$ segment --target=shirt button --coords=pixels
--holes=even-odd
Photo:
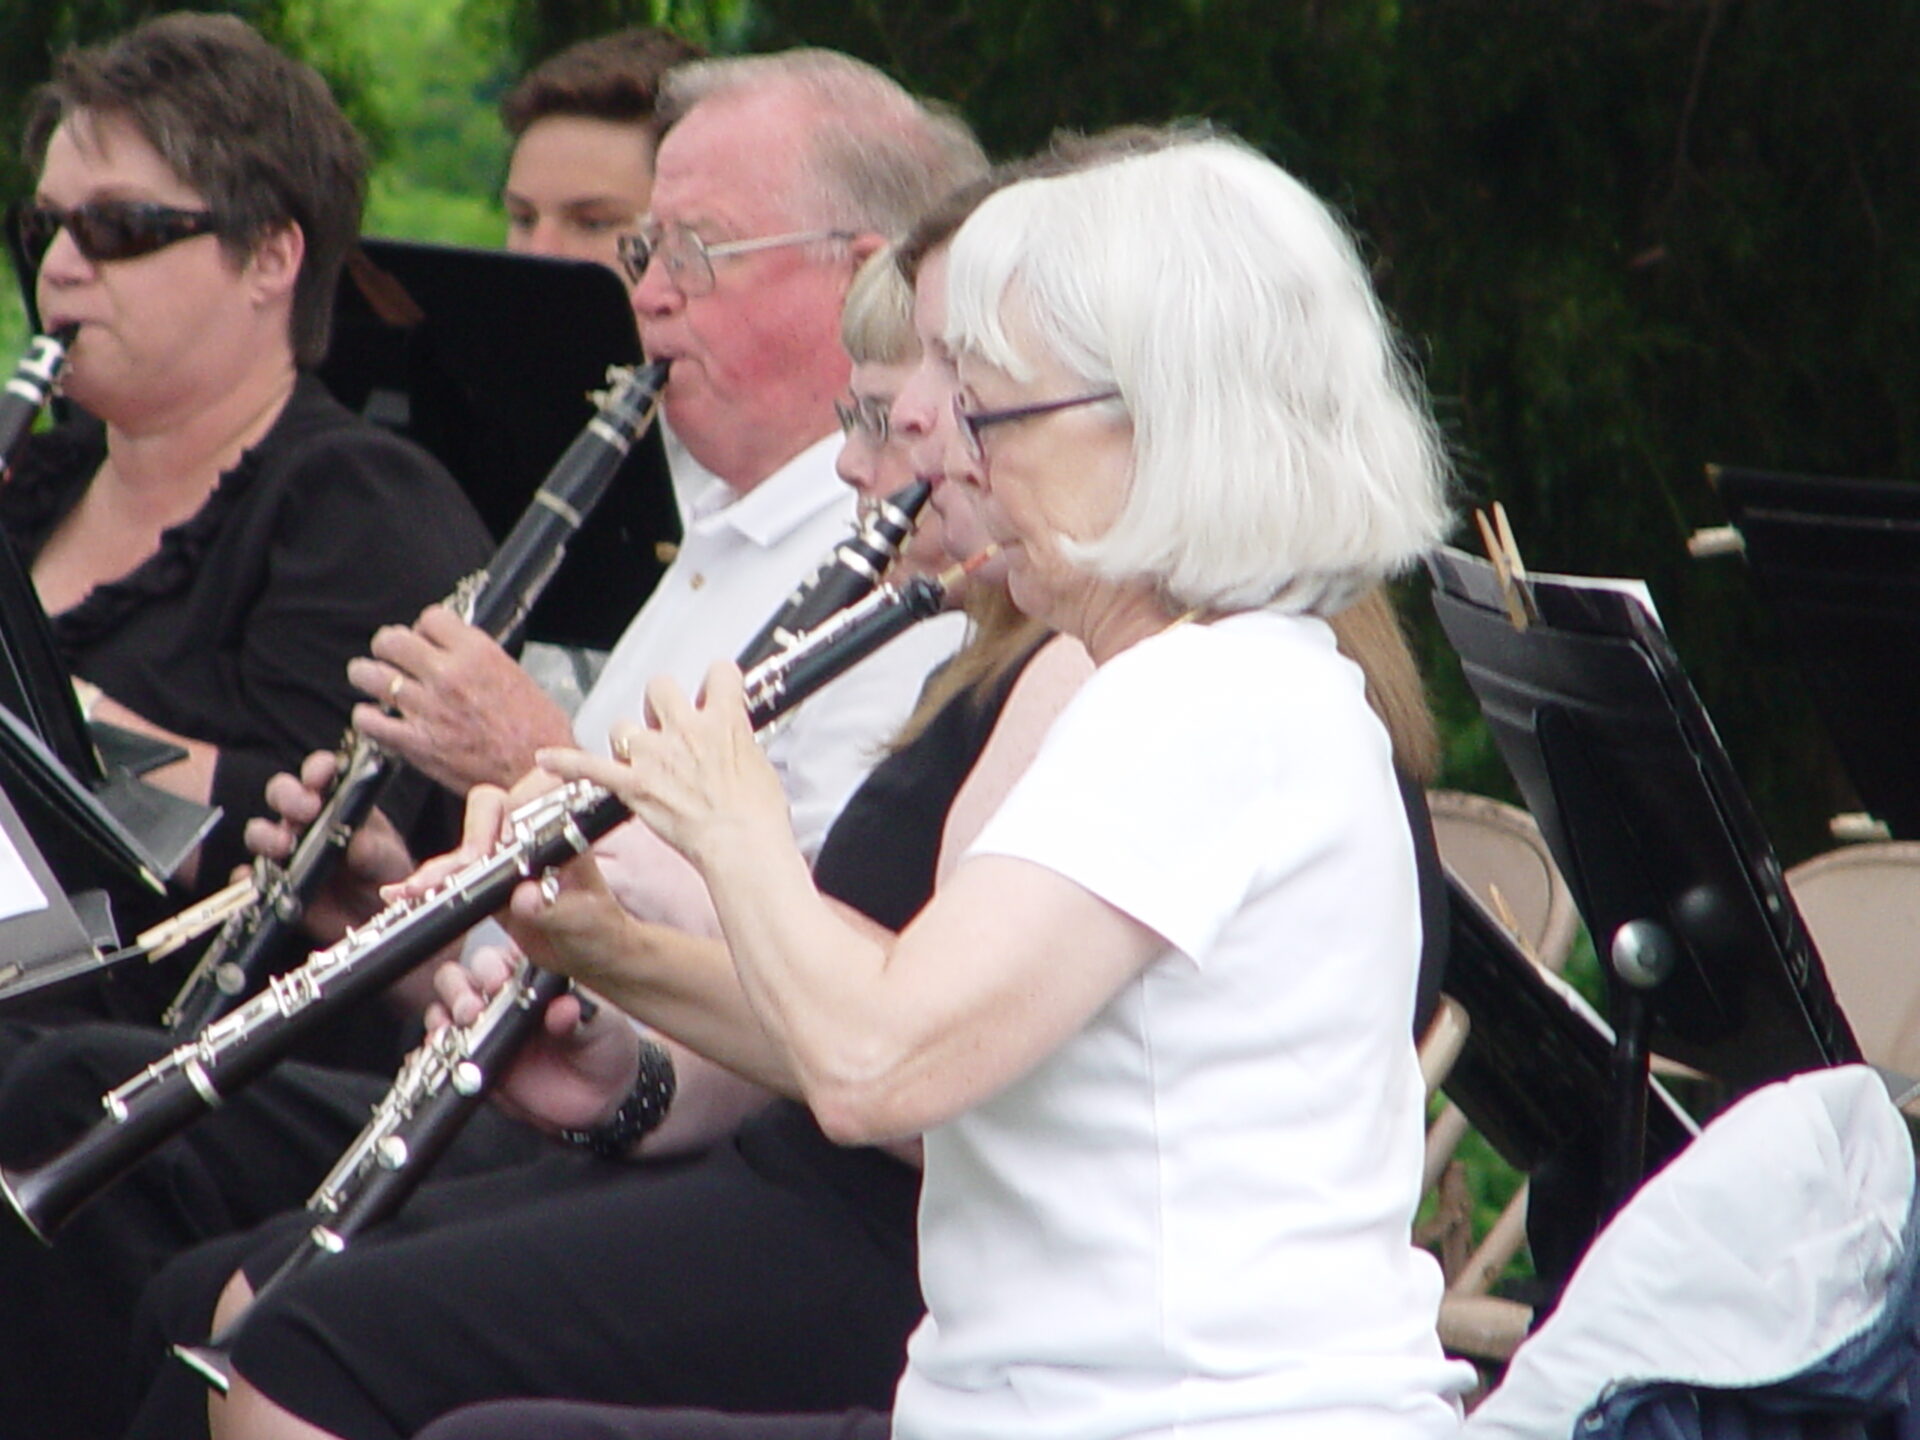
[[[703,587],[706,581],[706,578],[703,573],[694,573],[689,580],[689,589],[697,591]]]

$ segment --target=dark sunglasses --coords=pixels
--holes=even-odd
[[[151,202],[98,201],[67,209],[49,206],[26,206],[15,210],[15,222],[23,247],[34,265],[40,264],[58,231],[65,228],[82,256],[94,263],[138,258],[192,237],[216,232],[218,225],[212,211],[181,209]]]

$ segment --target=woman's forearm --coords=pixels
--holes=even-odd
[[[800,1098],[803,1088],[785,1049],[770,1032],[746,995],[726,942],[632,916],[595,884],[567,887],[551,905],[529,891],[516,903],[509,927],[537,962],[570,974],[606,1000],[653,1029],[739,1075],[777,1093]],[[847,922],[883,936],[885,931],[849,911]]]
[[[849,1084],[863,1085],[891,1061],[898,1026],[884,1014],[886,964],[892,937],[875,927],[859,928],[816,891],[803,858],[790,846],[742,841],[697,859],[712,894],[742,995],[806,1101],[813,1105]]]

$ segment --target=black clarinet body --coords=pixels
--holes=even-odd
[[[572,988],[568,977],[528,965],[499,992],[472,1026],[447,1026],[427,1039],[409,1060],[368,1127],[309,1200],[308,1208],[318,1218],[308,1245],[297,1252],[255,1293],[255,1298],[317,1257],[340,1252],[355,1238],[396,1213],[496,1085],[521,1047],[539,1031],[549,1004]]]
[[[105,1118],[47,1164],[25,1171],[0,1170],[0,1192],[35,1233],[48,1240],[76,1210],[152,1149],[263,1073],[317,1026],[389,984],[506,903],[515,885],[579,855],[629,813],[615,795],[584,782],[574,782],[529,801],[509,817],[507,842],[456,872],[425,897],[389,907],[295,969],[271,978],[264,990],[102,1097]]]
[[[929,482],[917,479],[862,514],[852,535],[835,547],[826,559],[796,588],[739,655],[736,662],[744,672],[765,661],[877,587],[911,533],[933,490]]]
[[[474,599],[464,608],[465,619],[509,648],[516,646],[528,615],[563,559],[568,543],[601,500],[635,442],[648,430],[669,374],[669,363],[661,360],[640,368],[611,371],[608,390],[599,397],[597,412],[560,457],[481,576],[476,577]]]
[[[255,861],[253,900],[227,919],[162,1017],[171,1035],[193,1035],[233,1007],[298,942],[304,909],[333,873],[346,848],[405,764],[399,756],[352,730],[344,742],[340,765],[319,816],[306,828],[284,866]],[[594,417],[558,459],[485,570],[466,578],[448,603],[467,620],[509,648],[516,643],[530,610],[564,558],[568,543],[601,499],[635,441],[648,429],[669,371],[665,361],[639,368],[613,370]]]
[[[287,1257],[254,1291],[250,1306],[315,1263],[344,1252],[358,1237],[395,1215],[458,1136],[525,1044],[541,1027],[548,1004],[572,988],[566,977],[525,964],[469,1027],[447,1026],[426,1039],[407,1059],[364,1130],[346,1150],[306,1203],[314,1224]],[[244,1311],[203,1344],[174,1346],[174,1354],[223,1395],[230,1387],[229,1350],[245,1317]]]
[[[750,721],[756,729],[763,727],[914,624],[937,613],[944,607],[947,588],[965,567],[955,567],[939,578],[916,576],[900,584],[883,584],[745,673],[743,680]]]
[[[102,1097],[106,1116],[74,1144],[37,1168],[0,1171],[0,1193],[38,1237],[49,1240],[74,1212],[142,1157],[281,1059],[299,1039],[347,1006],[384,988],[444,944],[505,905],[515,885],[575,857],[630,813],[616,795],[578,780],[531,800],[509,816],[507,842],[446,878],[430,895],[390,907],[302,965],[269,981],[265,990]],[[745,675],[747,710],[756,729],[768,725],[911,625],[943,609],[946,590],[970,565],[932,579],[918,577],[900,586],[885,585]],[[424,1167],[400,1166],[378,1202],[388,1214],[419,1180]]]
[[[19,448],[29,434],[39,414],[52,399],[66,367],[69,351],[79,327],[67,326],[51,334],[34,336],[0,393],[0,470],[10,469]]]

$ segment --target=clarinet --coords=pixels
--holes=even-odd
[[[242,904],[226,920],[161,1018],[175,1037],[190,1036],[226,1012],[270,970],[275,956],[297,937],[302,914],[336,867],[351,840],[405,765],[399,756],[350,729],[345,739],[335,778],[318,816],[304,831],[284,866],[256,858]],[[608,390],[598,397],[598,412],[560,457],[485,570],[465,578],[447,603],[467,621],[504,644],[512,644],[533,605],[563,559],[568,542],[600,500],[631,447],[650,424],[669,369],[664,361],[638,369],[610,369]]]
[[[65,369],[69,351],[79,327],[69,324],[52,333],[33,337],[0,395],[0,469],[8,469],[42,409],[51,401]]]
[[[356,1238],[396,1213],[472,1117],[520,1048],[541,1025],[548,1005],[571,988],[571,981],[553,972],[539,970],[523,960],[517,972],[467,1027],[448,1025],[431,1035],[404,1060],[391,1087],[375,1107],[368,1125],[344,1152],[305,1204],[315,1222],[302,1241],[255,1291],[249,1306],[317,1261],[343,1252]],[[244,1311],[201,1345],[174,1345],[173,1353],[223,1395],[230,1387],[229,1350],[245,1317]]]
[[[255,1292],[253,1301],[321,1259],[343,1252],[353,1240],[398,1211],[461,1130],[524,1044],[538,1031],[549,1003],[570,988],[568,980],[524,962],[468,1028],[444,1027],[407,1057],[367,1126],[343,1154],[306,1204],[316,1219],[307,1236]],[[947,586],[987,557],[983,556],[936,579],[914,578],[899,586],[886,586],[805,635],[788,638],[781,653],[764,661],[743,679],[750,722],[760,730],[907,627],[943,609]],[[231,1385],[228,1352],[245,1312],[203,1344],[173,1346],[173,1353],[223,1395]]]
[[[519,807],[507,818],[508,839],[488,854],[463,866],[425,896],[391,905],[294,969],[271,978],[264,990],[102,1097],[105,1116],[75,1144],[41,1167],[19,1172],[0,1169],[0,1190],[36,1235],[49,1240],[79,1206],[145,1154],[268,1069],[305,1035],[365,996],[381,990],[445,944],[504,905],[517,884],[582,853],[628,813],[620,800],[596,786],[574,781]]]
[[[77,1209],[145,1155],[269,1068],[309,1032],[366,995],[382,989],[456,936],[505,905],[515,885],[576,857],[630,813],[615,795],[587,782],[574,780],[512,811],[505,843],[446,878],[427,895],[393,904],[301,966],[269,980],[264,990],[102,1097],[105,1117],[71,1146],[36,1168],[0,1170],[0,1193],[35,1234],[48,1241]],[[943,608],[946,587],[981,563],[983,555],[936,578],[917,577],[900,586],[883,585],[866,598],[745,676],[747,711],[754,728],[761,729],[908,627]]]
[[[800,583],[740,654],[736,662],[743,671],[753,668],[876,587],[904,544],[933,491],[930,482],[916,479],[860,516],[854,534],[834,548],[816,570]]]

